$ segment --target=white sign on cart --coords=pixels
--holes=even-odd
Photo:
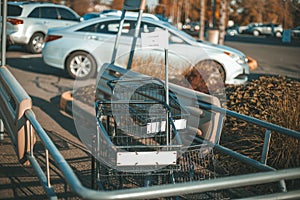
[[[155,47],[164,49],[168,49],[168,32],[167,30],[165,31],[156,31],[148,33],[141,33],[142,44],[142,48],[152,47],[153,48]]]

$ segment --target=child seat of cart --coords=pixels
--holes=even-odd
[[[208,110],[197,107],[189,108],[191,107],[186,107],[185,110],[192,114],[194,113],[198,114],[201,113],[199,120],[199,127],[189,127],[189,130],[196,131],[198,136],[213,145],[218,143],[220,138],[223,124],[223,118],[220,113],[215,112],[211,110]],[[111,86],[107,83],[120,79],[126,74],[126,79],[145,79],[150,78],[149,76],[128,70],[116,65],[108,63],[105,63],[102,67],[99,73],[102,77],[98,77],[97,82],[96,101],[109,101],[113,95]],[[196,95],[197,100],[217,107],[222,107],[219,99],[213,96],[196,91],[173,84],[169,83],[170,90],[179,91],[182,96],[179,98],[189,101],[189,96]]]

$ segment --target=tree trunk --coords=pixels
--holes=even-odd
[[[205,29],[204,31],[205,27],[205,0],[200,0],[200,20],[199,24],[200,22],[199,38],[201,40],[205,40],[204,33]]]
[[[219,38],[219,44],[223,45],[224,44],[224,40],[226,32],[225,30],[226,26],[226,22],[227,0],[221,0],[220,3],[220,16],[219,31],[220,31]]]

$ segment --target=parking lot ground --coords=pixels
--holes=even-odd
[[[283,46],[290,47],[300,47],[300,39],[291,38],[291,41],[289,42],[284,42],[283,43],[282,38],[280,38],[269,36],[255,36],[244,34],[246,35],[241,34],[240,35],[234,36],[227,36],[225,37],[225,41],[238,42],[254,44],[269,45]]]
[[[41,184],[32,167],[25,167],[21,164],[19,162],[8,134],[4,134],[4,140],[0,141],[0,199],[6,199],[4,200],[15,199],[48,199]],[[72,168],[84,185],[89,186],[90,184],[90,159],[89,155],[76,145],[69,143],[56,135],[49,133],[55,144]],[[51,184],[59,199],[80,199],[73,193],[55,165],[52,159],[50,157],[50,164]],[[36,158],[45,172],[45,153],[43,145],[38,141],[35,146]]]
[[[25,167],[21,164],[19,162],[9,137],[6,133],[4,136],[4,140],[0,142],[0,150],[1,154],[0,155],[0,199],[19,199],[31,197],[45,199],[46,197],[43,191],[43,189],[39,181],[31,167]]]

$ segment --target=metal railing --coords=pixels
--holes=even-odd
[[[28,107],[21,115],[26,119],[23,123],[30,128],[25,133],[26,137],[29,141],[30,147],[26,149],[26,156],[32,166],[36,172],[43,187],[47,195],[51,199],[56,199],[57,197],[54,190],[51,185],[51,179],[49,171],[49,154],[51,155],[57,166],[61,171],[65,179],[75,193],[80,197],[86,199],[140,199],[164,197],[192,193],[204,192],[252,185],[300,178],[300,168],[280,170],[276,170],[263,162],[259,162],[222,146],[218,144],[214,144],[216,149],[241,161],[251,165],[259,169],[271,172],[265,172],[220,178],[209,180],[191,182],[156,186],[152,186],[145,188],[140,188],[111,191],[98,191],[84,187],[79,180],[68,163],[61,154],[53,142],[39,123],[30,107]],[[203,109],[211,110],[225,114],[253,123],[271,130],[285,134],[298,139],[300,138],[300,133],[269,123],[264,122],[260,120],[207,104],[199,101],[199,106]],[[32,140],[34,132],[41,140],[45,147],[47,168],[44,172],[35,158],[33,149],[34,143]],[[11,96],[15,95],[17,96],[26,94],[8,72],[0,76],[10,76],[10,78],[1,78],[1,84],[5,86],[4,80],[7,80],[15,92]],[[18,105],[19,103],[3,99],[6,103],[1,105],[1,119],[6,119],[10,114],[12,119],[15,112],[7,113],[7,106],[13,107],[14,104]],[[300,197],[300,190],[290,192],[280,193],[281,198]],[[16,127],[15,121],[4,120],[4,124],[5,128],[10,127]],[[7,131],[10,135],[14,135],[13,128],[7,129]],[[267,138],[265,146],[268,146],[268,140]],[[6,89],[1,88],[2,92]],[[3,67],[0,68],[7,70]]]
[[[35,171],[49,199],[58,199],[51,182],[49,156],[51,155],[54,161],[74,193],[84,199],[145,199],[174,196],[184,194],[198,193],[235,188],[245,186],[276,182],[280,181],[282,187],[284,192],[260,196],[256,196],[256,198],[263,199],[275,198],[280,199],[300,199],[300,190],[288,191],[285,187],[283,180],[300,179],[300,168],[277,170],[271,167],[266,164],[271,133],[273,131],[293,137],[300,140],[300,133],[269,123],[248,116],[242,115],[202,101],[198,102],[200,108],[217,113],[221,120],[215,125],[219,131],[222,127],[220,122],[225,115],[229,115],[238,119],[266,128],[265,139],[263,148],[261,161],[257,161],[225,147],[216,142],[212,144],[215,148],[223,153],[235,158],[256,168],[268,172],[263,172],[232,176],[207,180],[165,185],[153,186],[145,188],[136,188],[123,190],[107,191],[99,191],[88,188],[84,186],[43,128],[39,123],[34,114],[30,97],[28,95],[5,66],[6,64],[5,50],[6,42],[5,21],[6,23],[6,0],[3,3],[4,7],[2,15],[3,19],[2,32],[2,65],[0,69],[0,135],[4,128],[11,138],[16,151],[21,163],[26,164],[29,162]],[[45,172],[35,157],[34,154],[35,135],[39,137],[45,148],[46,160],[46,167]],[[186,90],[181,93],[185,94]]]
[[[84,199],[140,199],[155,198],[171,196],[191,193],[195,193],[219,190],[265,183],[269,183],[283,180],[298,179],[300,178],[300,168],[280,170],[276,170],[266,165],[258,165],[255,161],[251,159],[219,145],[216,146],[217,149],[242,161],[244,161],[251,165],[256,166],[269,170],[274,170],[271,172],[265,172],[220,178],[210,180],[198,181],[187,183],[182,183],[167,185],[153,186],[145,188],[131,189],[111,191],[97,191],[84,187],[79,180],[67,162],[57,149],[52,141],[37,121],[32,111],[30,110],[24,112],[28,120],[29,120],[44,144],[46,148],[52,156],[73,191],[80,197]],[[52,198],[54,195],[49,182],[49,173],[46,178],[42,173],[42,171],[37,162],[34,158],[33,154],[27,154],[28,158],[35,169],[35,170],[39,172],[38,175],[45,188],[48,190],[47,194]],[[300,191],[295,191],[275,194],[287,199],[291,198],[300,197]],[[295,136],[299,137],[299,132]]]

